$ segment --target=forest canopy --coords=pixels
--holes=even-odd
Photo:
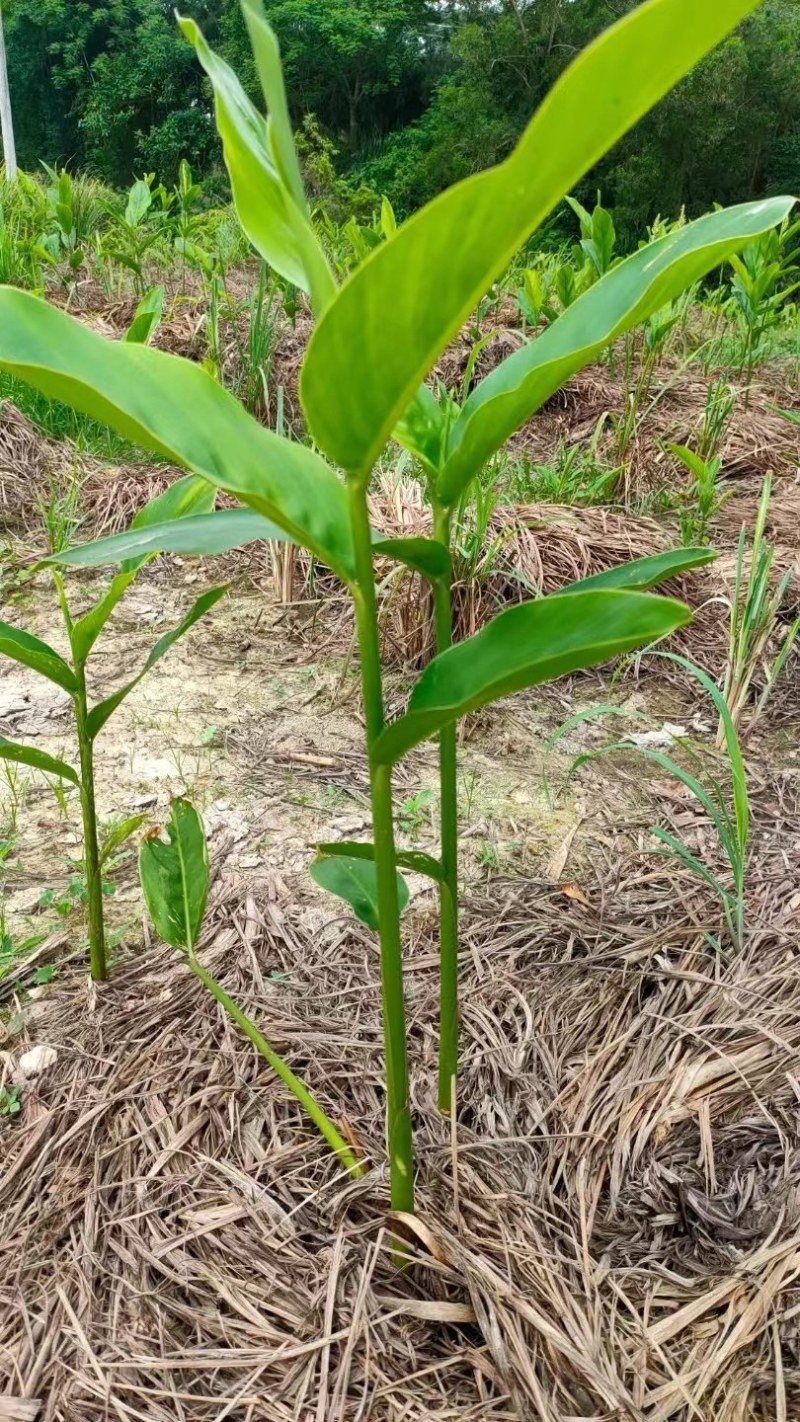
[[[592,36],[634,6],[631,0],[292,0],[264,0],[281,43],[294,122],[301,131],[312,190],[386,194],[400,213],[408,213],[452,182],[503,158],[554,79]],[[206,82],[166,0],[3,0],[10,78],[20,163],[31,170],[43,160],[87,171],[119,187],[146,170],[171,183],[182,157],[220,193],[225,183]],[[674,217],[683,205],[691,217],[711,206],[800,188],[800,4],[795,0],[769,0],[695,69],[588,177],[581,196],[600,188],[624,241],[630,243],[657,214]],[[184,0],[183,7],[256,92],[256,81],[237,0]]]

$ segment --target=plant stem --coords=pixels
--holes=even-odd
[[[266,1039],[251,1020],[200,963],[191,951],[185,955],[190,968],[228,1015],[241,1029],[296,1098],[328,1143],[342,1164],[349,1173],[360,1176],[366,1173],[366,1167],[359,1161],[331,1121],[304,1084],[278,1054],[274,1052]]]
[[[104,981],[107,977],[101,868],[98,841],[94,784],[93,743],[87,729],[88,713],[85,674],[82,665],[75,668],[79,689],[75,700],[80,766],[80,794],[83,824],[84,862],[87,891],[88,928],[91,976],[96,981]]]
[[[348,479],[349,504],[356,563],[356,581],[353,592],[360,656],[363,704],[366,727],[370,777],[374,854],[377,888],[387,1092],[387,1135],[392,1209],[399,1211],[414,1212],[414,1171],[412,1131],[410,1109],[402,956],[390,766],[373,763],[373,746],[384,725],[384,711],[372,545],[364,480]]]
[[[440,1026],[438,1098],[440,1111],[449,1114],[453,1108],[453,1090],[458,1068],[459,1009],[458,1004],[458,824],[456,723],[452,723],[440,730],[439,737],[440,807],[440,855],[444,877],[440,889]],[[452,601],[449,577],[436,580],[433,586],[436,650],[439,655],[452,645]],[[434,536],[450,548],[450,514],[434,503]]]

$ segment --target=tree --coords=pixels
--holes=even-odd
[[[425,69],[425,37],[430,21],[427,0],[325,0],[266,0],[267,15],[280,40],[292,108],[299,115],[311,112],[354,149],[365,131],[381,132],[415,116]]]
[[[6,53],[4,34],[2,4],[0,2],[0,125],[6,174],[9,181],[14,182],[17,176],[17,168]]]

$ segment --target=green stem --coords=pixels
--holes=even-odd
[[[357,578],[353,591],[360,656],[363,704],[367,735],[377,890],[387,1091],[387,1137],[389,1160],[391,1205],[395,1211],[414,1212],[413,1145],[409,1093],[402,954],[392,802],[391,767],[373,762],[373,746],[384,725],[384,712],[378,624],[371,535],[364,481],[348,480],[348,489]]]
[[[96,981],[104,981],[107,977],[101,868],[98,841],[94,783],[93,743],[87,729],[88,712],[85,673],[82,666],[77,666],[78,692],[75,700],[80,766],[80,795],[83,825],[84,863],[87,891],[87,913],[91,976]]]
[[[251,1020],[200,963],[190,951],[185,956],[190,968],[232,1020],[244,1033],[296,1098],[330,1146],[346,1170],[351,1174],[360,1176],[366,1173],[366,1167],[360,1162],[307,1088],[284,1061],[270,1046],[266,1039]]]
[[[439,737],[440,807],[440,854],[444,877],[440,887],[440,1025],[438,1097],[440,1111],[450,1114],[454,1105],[453,1096],[458,1067],[459,1010],[458,1003],[458,821],[456,724],[452,723],[440,730]],[[449,578],[436,580],[433,587],[436,646],[437,655],[452,646],[452,598]],[[447,511],[434,504],[434,537],[450,547],[450,517]]]

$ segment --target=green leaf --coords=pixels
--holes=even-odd
[[[713,825],[728,856],[735,847],[735,841],[731,834],[732,823],[726,806],[722,800],[714,797],[695,775],[685,769],[670,754],[648,747],[625,741],[612,743],[594,750],[582,752],[573,761],[569,770],[570,775],[583,765],[608,754],[618,752],[632,753],[643,757],[678,780],[690,791],[705,811]]]
[[[209,514],[214,510],[216,499],[216,490],[212,483],[195,475],[187,475],[175,481],[141,508],[134,517],[130,526],[133,531],[191,516]],[[130,562],[125,570],[137,570],[146,560],[141,557]]]
[[[721,899],[726,906],[732,903],[731,896],[721,883],[702,862],[699,858],[690,852],[687,846],[670,833],[658,826],[651,826],[651,834],[667,847],[666,852],[677,858],[708,884]],[[666,851],[657,851],[661,853]]]
[[[395,559],[432,580],[450,576],[451,570],[450,553],[446,546],[435,539],[421,537],[393,538],[374,533],[373,541],[377,554]]]
[[[148,292],[138,305],[132,322],[123,337],[124,341],[139,344],[148,344],[162,318],[165,292],[163,286],[157,285]]]
[[[132,228],[138,227],[141,223],[152,205],[153,197],[149,184],[142,179],[136,179],[129,191],[124,220],[127,225]]]
[[[442,881],[444,877],[441,861],[423,851],[396,851],[396,861],[399,868],[424,875],[438,882]],[[370,861],[374,861],[374,845],[370,843],[345,841],[341,842],[322,842],[315,846],[318,853],[326,857],[347,857]]]
[[[737,730],[727,701],[717,685],[702,669],[685,657],[676,653],[661,651],[652,653],[683,667],[696,679],[711,698],[718,713],[723,730],[731,776],[731,785],[736,826],[736,838],[740,853],[744,854],[748,842],[750,825],[750,805],[746,771]]]
[[[598,280],[536,338],[506,359],[472,391],[450,431],[447,456],[438,479],[438,495],[445,504],[453,503],[479,468],[569,377],[591,361],[624,332],[643,321],[730,255],[731,251],[778,224],[788,211],[794,199],[776,198],[713,212],[641,249]]]
[[[0,758],[29,766],[68,781],[76,786],[80,783],[77,773],[66,763],[35,748],[13,741],[0,735]]]
[[[260,426],[226,390],[196,364],[151,348],[109,341],[46,302],[14,288],[0,288],[0,365],[54,399],[58,399],[112,427],[126,438],[187,468],[281,526],[299,544],[310,549],[346,581],[353,577],[354,561],[346,492],[338,478],[319,456],[297,442],[285,440]]]
[[[227,585],[209,590],[198,599],[178,626],[162,636],[152,649],[142,670],[131,680],[116,692],[95,706],[90,713],[87,720],[87,731],[90,738],[94,739],[118,706],[152,668],[171,648],[227,591]]]
[[[139,859],[140,880],[148,911],[158,934],[168,945],[192,951],[197,941],[206,907],[210,880],[207,848],[202,822],[193,805],[187,799],[177,798],[172,801],[170,817],[166,827],[168,842],[155,838],[145,838],[140,846]]]
[[[651,555],[612,567],[587,578],[568,585],[561,591],[565,594],[600,588],[613,588],[634,591],[645,591],[664,581],[698,567],[704,566],[714,561],[718,555],[714,548],[681,548]]]
[[[74,622],[69,634],[73,655],[76,665],[80,666],[84,664],[94,644],[112,613],[136,575],[135,570],[118,574],[112,581],[105,595],[89,612]],[[49,561],[62,561],[60,556]],[[68,552],[63,558],[68,558]]]
[[[125,819],[109,828],[102,838],[99,857],[101,868],[121,847],[147,820],[147,814],[136,814]]]
[[[303,205],[299,205],[294,187],[295,180],[287,144],[288,125],[276,42],[259,8],[251,3],[245,7],[245,16],[253,43],[259,76],[273,110],[269,123],[260,115],[245,93],[233,69],[210,49],[194,20],[179,17],[179,25],[197,53],[214,91],[216,118],[238,217],[249,240],[268,264],[295,285],[310,293],[319,315],[336,294],[334,282]]]
[[[703,479],[708,469],[706,461],[697,453],[686,446],[675,443],[670,443],[666,446],[672,454],[681,461],[684,465],[695,477],[699,484]]]
[[[247,509],[226,509],[203,515],[195,515],[137,528],[68,550],[51,560],[72,566],[89,567],[111,565],[133,558],[139,559],[163,553],[180,554],[188,556],[210,556],[222,554],[257,540],[286,540],[289,536],[274,523]]]
[[[466,714],[511,693],[605,661],[614,656],[667,635],[690,620],[689,608],[676,601],[642,593],[601,590],[552,595],[505,610],[478,633],[433,659],[415,685],[406,714],[385,728],[375,741],[374,754],[378,763],[394,763],[414,746]]]
[[[512,256],[558,202],[629,128],[758,4],[758,0],[649,0],[610,28],[576,58],[551,90],[507,161],[450,189],[405,223],[391,240],[377,247],[344,286],[313,334],[302,373],[301,392],[312,434],[319,446],[347,471],[366,475],[436,359]]]
[[[71,668],[52,647],[38,638],[0,620],[0,655],[4,655],[34,670],[60,686],[72,696],[76,695],[78,688],[76,678]]]
[[[394,436],[400,444],[418,459],[429,476],[435,477],[444,458],[447,430],[447,424],[443,409],[431,390],[426,385],[420,385],[394,431]]]
[[[118,537],[132,540],[131,548],[135,551],[137,538],[142,551],[136,556],[124,554],[123,569],[112,581],[106,594],[89,612],[73,623],[70,633],[70,641],[76,664],[82,665],[109,618],[140,569],[154,550],[141,547],[146,544],[148,526],[155,519],[177,519],[180,512],[213,508],[216,492],[210,484],[196,476],[191,475],[178,480],[142,508],[133,519],[129,533]],[[47,562],[78,566],[101,566],[102,560],[92,559],[90,551],[98,545],[90,544],[52,556]],[[102,543],[114,540],[98,540]]]
[[[306,212],[306,199],[289,116],[278,43],[274,32],[267,21],[261,0],[242,0],[241,6],[251,43],[257,72],[264,97],[268,115],[268,129],[271,151],[283,181],[299,209]]]
[[[373,860],[360,857],[340,857],[338,855],[315,860],[310,867],[311,876],[318,885],[327,891],[343,899],[350,905],[358,919],[377,932],[379,925],[376,869]],[[396,878],[400,913],[405,908],[409,900],[408,888],[402,876],[398,873]]]

